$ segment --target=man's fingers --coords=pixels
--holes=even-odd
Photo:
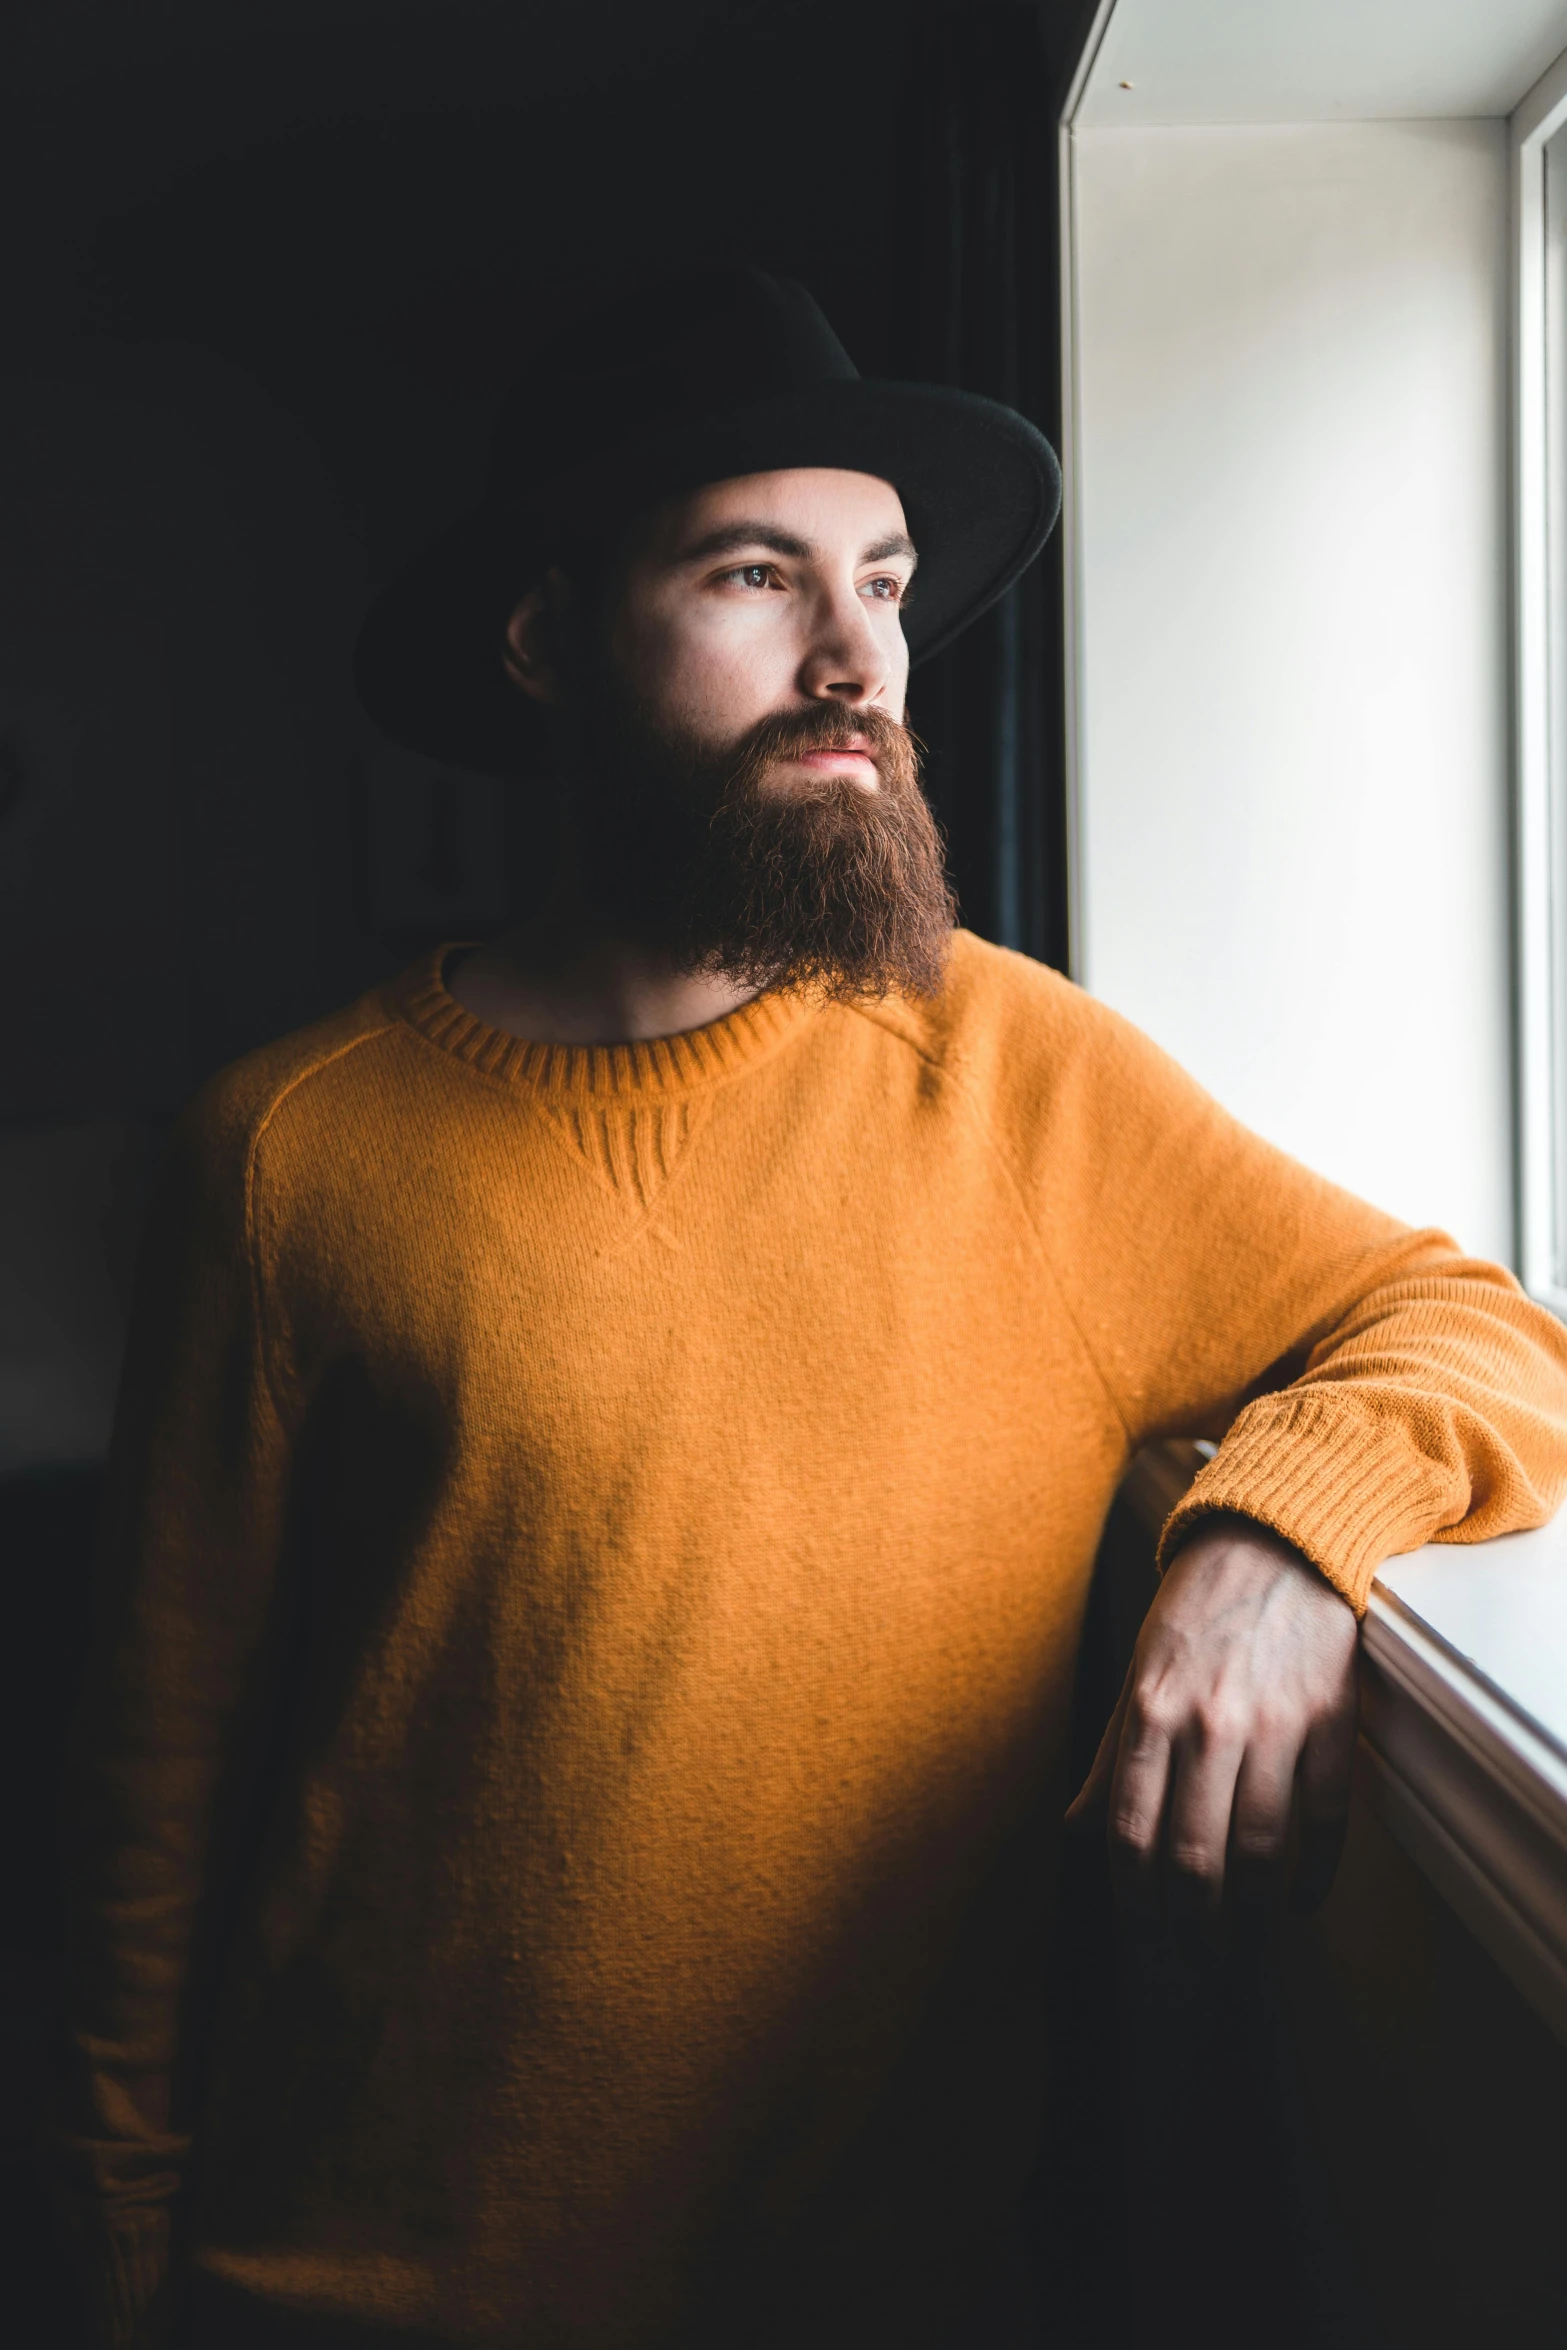
[[[1132,1670],[1129,1666],[1118,1700],[1103,1734],[1088,1776],[1064,1815],[1067,1827],[1074,1830],[1086,1828],[1102,1817],[1109,1799],[1122,1725],[1132,1685]]]
[[[1312,1823],[1302,1819],[1297,1866],[1290,1897],[1291,1905],[1299,1914],[1308,1914],[1317,1908],[1331,1890],[1342,1853],[1348,1826],[1347,1807],[1345,1812],[1329,1820]]]
[[[1297,1756],[1292,1746],[1255,1741],[1246,1748],[1237,1779],[1230,1833],[1228,1874],[1232,1896],[1241,1900],[1265,1900],[1275,1891],[1288,1848],[1291,1819],[1295,1793]]]
[[[1173,1781],[1163,1839],[1163,1859],[1172,1916],[1193,1919],[1212,1918],[1222,1899],[1236,1790],[1245,1750],[1231,1730],[1197,1716],[1174,1750]]]
[[[1112,1872],[1122,1903],[1135,1912],[1150,1912],[1158,1908],[1157,1867],[1162,1825],[1170,1783],[1172,1748],[1168,1732],[1133,1677],[1125,1694],[1109,1804],[1108,1832]]]
[[[1295,1907],[1304,1912],[1317,1907],[1331,1888],[1347,1831],[1356,1725],[1353,1683],[1345,1703],[1309,1735],[1302,1757],[1299,1778],[1300,1804],[1299,1856],[1292,1899]]]
[[[1112,1870],[1123,1909],[1216,1923],[1232,1870],[1231,1890],[1242,1899],[1269,1895],[1284,1874],[1297,1786],[1300,1800],[1299,1899],[1319,1900],[1332,1878],[1343,1836],[1354,1738],[1354,1616],[1307,1562],[1275,1537],[1258,1531],[1239,1539],[1231,1532],[1193,1538],[1170,1566],[1143,1627],[1130,1673],[1085,1785],[1067,1815],[1075,1826],[1106,1813]]]

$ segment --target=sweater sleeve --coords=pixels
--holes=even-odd
[[[1469,1542],[1544,1522],[1567,1491],[1567,1332],[1501,1266],[1469,1259],[1440,1231],[1412,1231],[1311,1172],[1240,1125],[1148,1039],[1104,1008],[1078,997],[1079,1017],[1052,1084],[1045,1233],[1065,1296],[1134,1444],[1167,1435],[1208,1435],[1224,1439],[1164,1530],[1162,1563],[1204,1515],[1234,1511],[1265,1523],[1303,1551],[1359,1610],[1382,1560],[1434,1539]],[[1050,1236],[1075,1227],[1087,1244],[1067,1252]]]
[[[254,1819],[261,1725],[279,1648],[279,1564],[289,1447],[266,1346],[248,1216],[249,1136],[218,1091],[199,1103],[178,1134],[145,1242],[109,1472],[85,1687],[73,1734],[64,1803],[67,1957],[63,2058],[51,2135],[65,2220],[101,2350],[146,2350],[165,2339],[171,2321],[171,2258],[199,2088],[201,2030],[237,1865]]]

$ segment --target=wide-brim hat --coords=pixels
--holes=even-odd
[[[1060,471],[1047,439],[1014,409],[974,393],[931,384],[862,379],[814,300],[800,284],[748,267],[706,271],[642,290],[592,314],[545,347],[507,397],[495,426],[484,501],[430,542],[376,600],[362,628],[354,664],[359,694],[372,719],[398,743],[444,762],[516,775],[548,769],[551,744],[542,712],[507,680],[503,661],[508,614],[565,545],[611,540],[637,512],[669,496],[736,476],[799,467],[844,468],[884,478],[898,491],[920,560],[904,624],[914,663],[939,652],[1003,595],[1042,550],[1060,507]]]

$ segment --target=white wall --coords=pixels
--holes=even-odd
[[[1443,1223],[1473,1249],[1511,1259],[1505,419],[1506,150],[1499,122],[1388,123],[1078,131],[1076,168],[1080,573],[1080,958],[1087,985],[1147,1029],[1249,1124],[1333,1177],[1412,1221]]]

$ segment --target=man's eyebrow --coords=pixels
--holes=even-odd
[[[907,557],[912,565],[917,565],[918,559],[917,551],[911,539],[904,533],[893,533],[865,548],[860,557],[861,562],[881,561],[900,556]]]
[[[756,546],[795,560],[809,561],[819,553],[815,545],[774,524],[762,521],[742,521],[714,529],[683,549],[676,560],[689,565]],[[917,564],[918,556],[911,540],[904,533],[893,533],[864,548],[859,562],[881,561],[901,556]]]
[[[692,563],[755,545],[797,560],[808,560],[818,552],[813,544],[766,522],[743,521],[714,529],[681,551],[678,561]]]

